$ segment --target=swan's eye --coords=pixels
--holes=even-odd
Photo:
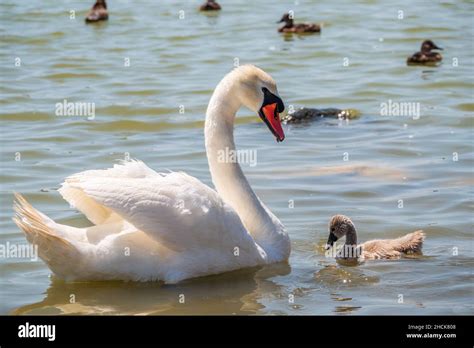
[[[335,232],[335,228],[333,227],[331,230],[331,232]]]

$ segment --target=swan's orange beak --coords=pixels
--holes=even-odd
[[[270,92],[267,88],[263,87],[262,90],[264,97],[262,105],[259,111],[259,116],[266,124],[270,130],[276,138],[277,142],[284,141],[285,137],[281,124],[279,113],[284,111],[285,108],[283,102],[280,97]]]
[[[265,105],[261,108],[261,115],[262,113],[261,117],[275,136],[278,143],[284,140],[285,136],[282,128],[280,119],[278,111],[278,107],[277,103],[273,103]]]

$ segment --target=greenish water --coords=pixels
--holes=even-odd
[[[0,258],[0,313],[69,314],[407,314],[473,314],[473,127],[473,4],[469,1],[414,1],[403,7],[396,1],[257,1],[222,1],[223,12],[209,16],[196,11],[200,1],[109,1],[110,21],[96,25],[84,25],[83,18],[92,2],[66,1],[40,1],[18,2],[3,0],[0,6],[1,29],[0,76],[1,145],[0,244],[25,244],[25,237],[12,222],[12,191],[22,192],[39,209],[61,223],[87,227],[88,221],[65,202],[55,190],[66,176],[81,170],[107,168],[127,156],[140,159],[156,170],[183,170],[210,185],[202,128],[205,110],[214,87],[235,62],[257,64],[272,75],[287,106],[356,108],[361,116],[349,122],[324,119],[304,126],[285,126],[286,140],[277,145],[265,126],[249,110],[242,110],[236,132],[237,148],[257,150],[257,166],[242,165],[256,193],[285,224],[293,242],[289,265],[280,265],[186,281],[177,285],[114,283],[65,284],[50,277],[50,272],[43,262],[19,258]],[[329,218],[338,212],[351,216],[358,228],[360,241],[394,237],[422,228],[427,234],[423,257],[390,261],[371,261],[357,267],[339,266],[323,252]],[[292,8],[297,20],[324,22],[322,35],[296,37],[278,35],[276,21]],[[406,67],[405,60],[427,37],[443,48],[444,62],[438,67]],[[55,104],[64,100],[95,103],[95,118],[55,116]],[[419,102],[422,117],[381,116],[382,102]],[[178,294],[186,294],[186,305],[178,302]],[[76,20],[69,19],[69,10],[76,10]],[[398,20],[399,10],[404,10],[404,18]],[[21,66],[15,66],[15,58],[21,58]],[[184,10],[184,19],[179,19],[179,10]],[[128,57],[131,66],[123,66]]]

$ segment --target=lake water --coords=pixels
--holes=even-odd
[[[236,64],[255,63],[274,77],[286,106],[355,108],[360,117],[347,121],[321,120],[303,126],[285,125],[286,140],[279,145],[254,113],[241,109],[235,133],[237,148],[257,151],[257,166],[242,165],[254,190],[285,225],[293,243],[289,264],[241,271],[168,285],[153,283],[86,283],[66,284],[53,278],[42,260],[34,262],[24,258],[0,258],[0,314],[8,314],[406,314],[473,314],[473,183],[473,118],[474,106],[473,3],[469,1],[414,1],[402,6],[396,1],[266,1],[222,0],[223,11],[208,16],[196,10],[201,1],[109,1],[110,21],[87,26],[82,19],[93,2],[75,1],[2,1],[0,6],[1,52],[1,140],[0,245],[27,243],[23,235],[12,222],[12,191],[22,192],[38,209],[61,223],[87,227],[88,221],[62,199],[56,190],[66,176],[87,169],[107,168],[127,156],[143,160],[155,170],[182,170],[211,185],[204,147],[203,122],[208,100],[216,84]],[[356,267],[342,266],[324,255],[328,219],[337,212],[350,216],[358,228],[360,241],[395,237],[422,228],[427,236],[422,257],[390,261],[370,261]],[[277,19],[293,8],[297,21],[324,22],[322,35],[285,37],[277,33]],[[444,63],[437,67],[407,67],[405,61],[427,37],[443,48]],[[55,116],[55,105],[64,101],[95,103],[95,118]],[[381,115],[382,103],[418,103],[420,116]],[[70,10],[76,10],[76,19],[70,19]],[[185,304],[179,302],[180,293],[186,296]]]

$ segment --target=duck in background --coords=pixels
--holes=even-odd
[[[321,26],[317,24],[309,23],[299,23],[295,24],[293,20],[293,16],[287,13],[282,16],[281,20],[276,23],[286,23],[278,29],[278,32],[285,33],[319,33],[321,30]]]
[[[221,10],[221,6],[214,0],[207,0],[204,4],[200,6],[200,11],[217,11]]]
[[[444,49],[439,47],[430,40],[426,40],[422,43],[420,51],[407,58],[407,65],[420,64],[431,64],[439,62],[442,60],[441,54],[437,52],[432,52],[432,50],[442,50]]]
[[[105,0],[97,0],[96,2],[88,13],[85,19],[85,22],[88,23],[96,22],[104,20],[108,20],[108,16],[107,5]]]
[[[287,124],[294,124],[312,121],[323,118],[335,118],[345,120],[356,118],[358,115],[357,111],[352,109],[322,108],[324,109],[308,108],[302,108],[292,113],[290,113],[282,117],[282,123]]]
[[[331,218],[329,225],[329,237],[325,249],[329,250],[337,240],[345,236],[346,238],[344,246],[336,253],[336,259],[345,261],[360,262],[365,260],[382,259],[400,259],[403,255],[416,254],[421,254],[422,246],[425,236],[422,230],[418,230],[395,239],[373,240],[358,245],[356,229],[353,223],[349,217],[342,215],[336,215]]]

